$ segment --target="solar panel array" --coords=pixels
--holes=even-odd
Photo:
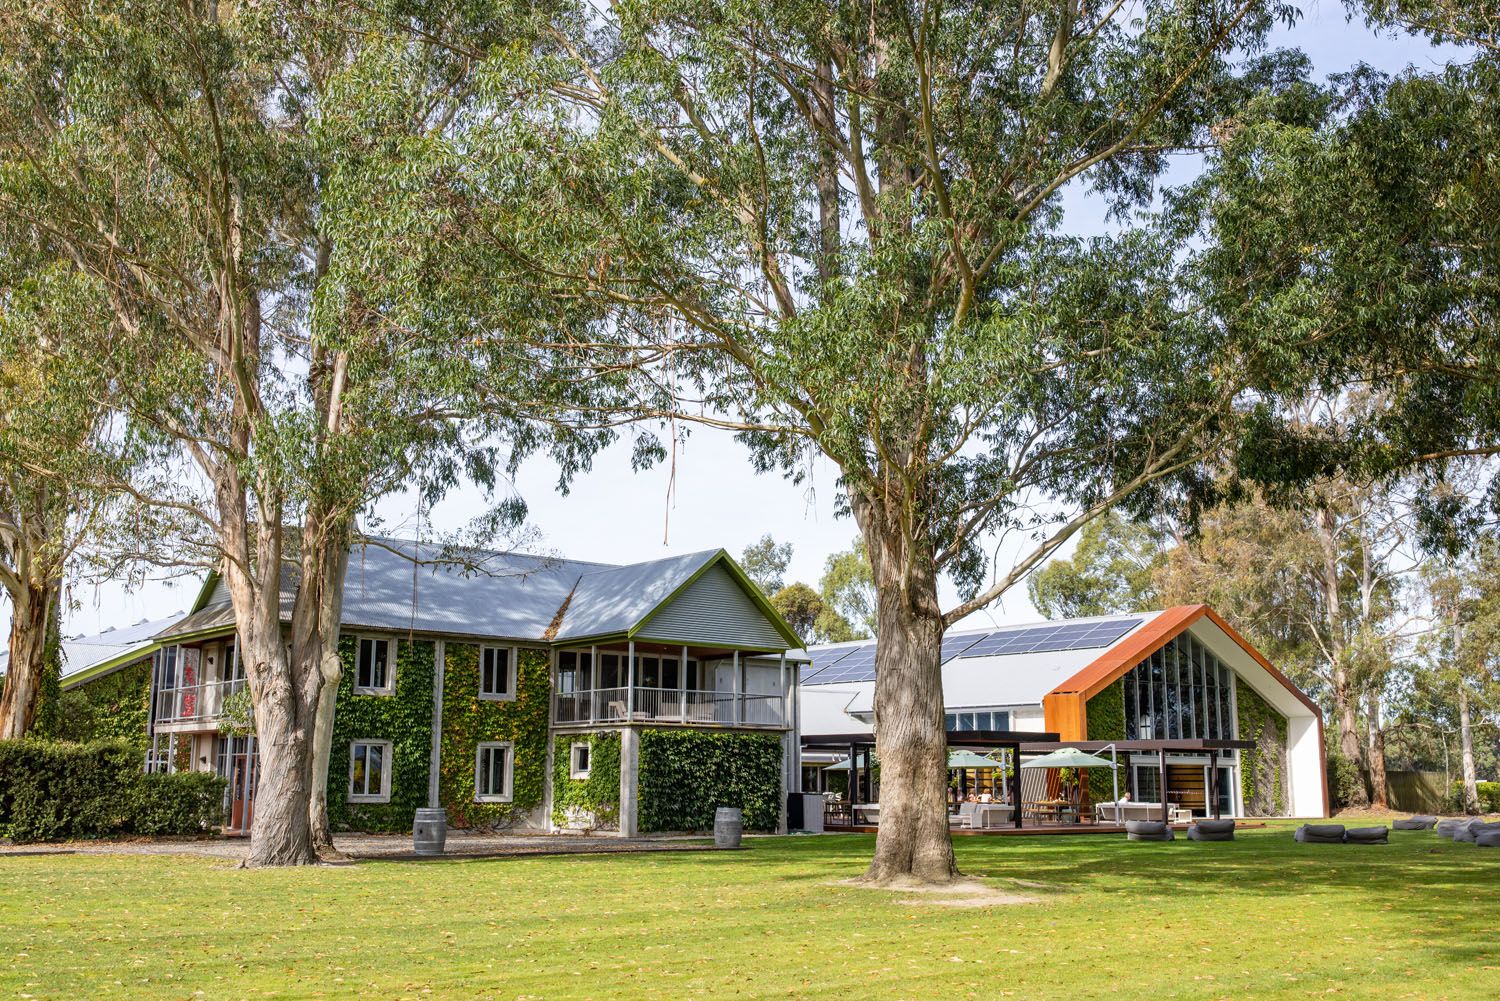
[[[1092,622],[1063,623],[984,633],[959,634],[945,637],[942,644],[941,659],[943,663],[958,658],[1066,651],[1107,647],[1141,623],[1139,617]],[[809,651],[813,661],[802,668],[801,684],[818,684],[869,682],[874,680],[876,643]]]

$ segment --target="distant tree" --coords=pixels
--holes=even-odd
[[[773,606],[805,643],[818,642],[815,628],[820,618],[825,612],[825,606],[821,596],[804,582],[794,582],[778,590],[771,598]]]
[[[1156,575],[1170,541],[1166,535],[1147,524],[1110,512],[1090,523],[1080,532],[1078,545],[1071,558],[1054,558],[1027,581],[1032,604],[1049,619],[1099,615],[1145,610],[1157,603]]]
[[[791,543],[778,544],[768,532],[758,541],[746,546],[741,555],[740,564],[746,573],[766,595],[773,595],[782,590],[785,582],[785,573],[793,554],[793,547]]]
[[[847,628],[848,635],[841,635],[841,639],[855,639],[868,637],[877,631],[878,603],[872,570],[864,541],[857,538],[850,549],[832,554],[827,558],[819,586],[827,611],[838,617]],[[841,633],[845,632],[836,620],[831,618],[824,623],[826,628]]]

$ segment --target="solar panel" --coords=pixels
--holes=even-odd
[[[800,678],[802,683],[806,683],[812,678],[845,658],[850,654],[858,650],[858,646],[840,646],[842,647],[817,649],[810,650],[811,663],[803,667]]]
[[[940,657],[942,664],[961,655],[964,651],[986,637],[985,633],[970,633],[959,635],[945,636],[942,642]]]
[[[1069,623],[1004,630],[989,634],[966,648],[960,655],[964,658],[1062,651],[1103,647],[1109,645],[1140,623],[1141,619],[1131,618],[1088,623]]]
[[[870,681],[874,679],[876,645],[872,643],[849,649],[846,655],[817,675],[815,684]]]

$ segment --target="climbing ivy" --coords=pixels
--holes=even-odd
[[[83,743],[99,740],[124,740],[143,755],[146,750],[152,661],[145,660],[91,681],[60,694],[57,704],[56,734],[58,739]]]
[[[355,695],[354,690],[356,638],[344,635],[338,644],[344,667],[336,703],[328,783],[328,805],[330,822],[335,828],[368,831],[410,831],[416,808],[426,806],[430,770],[434,644],[431,640],[397,639],[394,695]],[[388,804],[347,803],[351,742],[357,739],[388,740],[392,742],[391,793]]]
[[[1255,748],[1240,751],[1240,774],[1243,807],[1246,814],[1252,816],[1278,816],[1286,813],[1286,720],[1240,679],[1236,678],[1237,731],[1238,739],[1255,743]]]
[[[618,825],[620,782],[620,734],[617,730],[604,732],[561,734],[555,738],[553,757],[553,788],[552,821],[559,826],[589,830],[616,829]],[[589,774],[587,779],[571,778],[571,748],[573,744],[586,741],[589,745]]]
[[[1087,701],[1086,707],[1087,739],[1091,741],[1122,741],[1126,734],[1124,682],[1122,677]],[[1109,768],[1095,768],[1089,770],[1088,786],[1091,803],[1110,802],[1114,797],[1115,784]],[[1119,787],[1122,791],[1128,787],[1123,760],[1120,769]]]
[[[448,824],[461,828],[496,828],[512,824],[544,802],[550,690],[550,658],[545,650],[520,649],[517,659],[516,698],[508,701],[480,700],[480,646],[448,643],[445,650],[439,790],[441,803],[448,810]],[[477,744],[488,741],[512,741],[513,749],[512,801],[508,803],[480,803],[474,801]]]
[[[723,806],[742,808],[745,830],[774,831],[779,824],[781,808],[783,751],[781,735],[773,733],[711,732],[688,730],[649,729],[641,731],[638,769],[639,827],[642,832],[699,831],[711,829],[716,808]]]

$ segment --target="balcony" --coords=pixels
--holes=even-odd
[[[603,688],[554,694],[554,721],[560,725],[617,724],[628,722],[652,722],[717,726],[759,726],[784,729],[787,725],[786,700],[780,695],[682,689],[636,688],[632,694],[627,688]]]
[[[221,715],[225,699],[244,688],[246,684],[245,678],[236,680],[207,682],[176,687],[158,689],[154,694],[155,725],[192,724],[208,726],[216,723]]]

